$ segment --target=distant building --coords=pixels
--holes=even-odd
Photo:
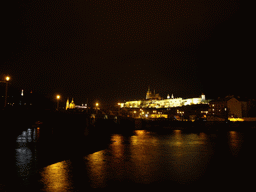
[[[66,104],[66,110],[69,109],[74,109],[75,107],[75,106],[74,100],[73,97],[71,103],[69,103],[69,99],[68,97]]]
[[[154,99],[154,100],[158,99],[158,100],[162,99],[159,94],[155,94],[155,89],[153,94],[152,92],[151,94],[150,88],[148,88],[148,90],[146,94],[146,99]]]
[[[69,103],[69,98],[67,98],[66,105],[66,110],[71,109],[76,109],[74,108],[83,109],[87,108],[87,104],[77,105],[75,105],[73,97],[71,103]]]
[[[207,117],[207,120],[212,121],[219,119],[217,120],[222,120],[224,121],[229,119],[227,118],[242,118],[242,103],[237,99],[233,96],[227,96],[224,98],[219,98],[215,100],[210,101],[209,104],[209,109]]]
[[[30,90],[21,89],[10,86],[8,89],[7,102],[7,107],[10,108],[8,107],[23,109],[54,109],[56,104],[57,103],[52,102],[51,99],[48,98],[41,94],[39,94]],[[5,89],[0,89],[0,108],[4,106],[5,96]]]
[[[171,97],[168,94],[166,99],[163,99],[159,94],[153,93],[152,93],[149,88],[146,94],[146,100],[141,100],[129,101],[120,104],[121,107],[130,108],[168,108],[179,107],[188,105],[201,104],[205,104],[209,102],[205,99],[205,95],[203,94],[202,93],[201,97],[195,98],[190,98],[184,99],[180,97],[178,98],[174,98],[173,93]]]

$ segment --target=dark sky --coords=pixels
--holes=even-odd
[[[144,0],[128,1],[124,0],[106,1],[91,0],[85,1],[39,1],[35,0],[30,2],[23,1],[7,3],[6,7],[2,6],[4,16],[1,29],[4,33],[2,46],[3,48],[0,72],[1,78],[8,73],[12,78],[12,86],[38,92],[44,94],[48,97],[54,97],[54,93],[60,93],[63,98],[74,97],[76,103],[80,104],[88,99],[92,102],[98,101],[104,104],[126,100],[143,99],[149,86],[165,98],[168,93],[178,97],[187,97],[198,96],[203,92],[209,98],[231,94],[253,96],[254,69],[252,65],[255,61],[254,56],[254,16],[252,6],[239,1],[203,0],[185,0],[181,1],[171,0]]]

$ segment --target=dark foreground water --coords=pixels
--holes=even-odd
[[[85,153],[79,153],[72,156],[64,155],[66,149],[62,149],[61,155],[56,155],[49,148],[49,153],[45,152],[41,153],[35,145],[36,138],[40,131],[36,129],[32,129],[17,138],[17,144],[14,151],[4,151],[2,158],[0,178],[0,190],[5,191],[17,191],[21,190],[30,191],[45,191],[49,192],[64,191],[85,191],[92,188],[99,188],[119,190],[134,189],[194,190],[198,191],[225,190],[232,191],[238,189],[244,190],[249,189],[255,185],[256,142],[254,132],[240,132],[232,131],[220,133],[185,133],[180,130],[174,130],[164,134],[142,130],[135,130],[133,135],[112,134],[110,141],[104,148],[89,154]],[[89,147],[87,146],[80,146],[79,151]],[[25,138],[26,134],[32,137]],[[48,159],[45,162],[41,159]]]

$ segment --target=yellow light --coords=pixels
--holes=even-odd
[[[56,163],[46,167],[43,171],[42,174],[42,181],[44,185],[44,191],[61,191],[61,189],[70,189],[72,184],[69,179],[69,175],[67,170],[69,170],[69,165],[68,161],[61,161],[63,162]]]
[[[60,99],[60,95],[58,95],[55,97],[59,100]]]
[[[7,75],[5,79],[7,80],[5,81],[7,81],[11,80],[10,79],[9,75],[8,77]]]
[[[99,104],[100,103],[96,103],[97,108]]]
[[[228,118],[229,121],[234,121],[232,122],[239,121],[244,121],[244,119],[242,118]]]
[[[136,113],[136,111],[133,112]]]

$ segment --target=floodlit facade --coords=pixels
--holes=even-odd
[[[168,94],[166,99],[161,98],[159,94],[155,94],[155,90],[154,93],[152,93],[149,88],[146,94],[146,100],[128,101],[124,103],[121,103],[120,106],[122,108],[167,108],[179,107],[188,105],[201,104],[206,104],[209,102],[205,99],[205,95],[203,94],[202,93],[201,97],[195,98],[190,98],[184,99],[180,97],[176,98],[174,98],[173,93],[171,97]]]
[[[66,106],[66,110],[69,109],[74,109],[76,106],[74,102],[73,97],[71,103],[69,103],[69,99],[67,99]]]
[[[87,108],[87,104],[77,105],[75,105],[73,97],[72,100],[69,104],[69,98],[67,98],[66,105],[66,110],[71,109],[86,109]]]

